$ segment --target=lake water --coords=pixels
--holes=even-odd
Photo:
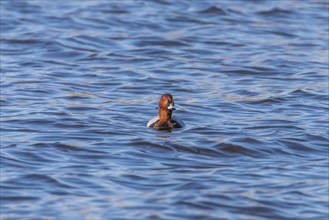
[[[329,109],[328,60],[329,3],[325,0],[298,1],[294,0],[264,1],[259,0],[209,1],[169,1],[165,0],[143,1],[52,1],[48,0],[12,1],[1,1],[1,220],[18,219],[63,220],[134,219],[328,219],[328,177],[329,154],[328,113]],[[164,93],[172,93],[177,109],[173,114],[185,122],[186,127],[168,132],[161,132],[146,127],[147,121],[157,114],[158,98]]]

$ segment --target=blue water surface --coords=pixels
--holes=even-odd
[[[129,219],[328,219],[329,195],[328,190],[329,140],[328,119],[329,102],[328,77],[329,3],[325,0],[286,0],[268,1],[256,0],[180,1],[158,0],[89,1],[67,0],[1,0],[0,24],[1,28],[1,188],[0,219],[76,220]],[[168,132],[161,132],[146,127],[147,121],[157,114],[158,98],[164,93],[172,93],[177,109],[173,114],[185,122],[186,127]]]

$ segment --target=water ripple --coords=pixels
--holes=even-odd
[[[1,218],[6,219],[95,219],[140,219],[326,219],[328,215],[328,105],[328,11],[328,4],[324,1],[280,1],[280,5],[275,1],[185,1],[173,2],[165,0],[143,1],[7,1],[1,2],[1,92],[0,96],[1,112]],[[185,122],[186,127],[168,132],[160,132],[146,127],[146,122],[156,115],[159,95],[169,92],[173,94],[177,108],[173,115]]]

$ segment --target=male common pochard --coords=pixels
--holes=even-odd
[[[158,106],[158,115],[151,119],[147,124],[148,127],[151,127],[160,130],[170,130],[173,128],[182,128],[184,125],[184,123],[173,117],[172,119],[172,111],[175,110],[174,106],[174,102],[173,98],[171,94],[163,94],[160,98]]]

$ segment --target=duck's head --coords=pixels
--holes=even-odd
[[[170,118],[171,118],[172,111],[175,110],[174,106],[174,102],[173,98],[171,94],[163,94],[160,98],[158,106],[158,110],[160,118],[165,114]]]

